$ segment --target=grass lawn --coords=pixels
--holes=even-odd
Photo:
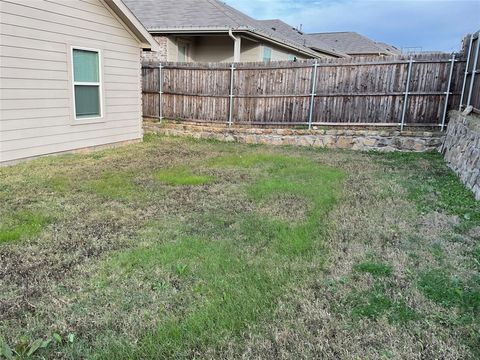
[[[385,154],[284,147],[266,147],[148,136],[142,144],[86,154],[44,158],[0,170],[0,354],[7,358],[96,359],[308,359],[312,358],[371,359],[472,359],[480,357],[480,205],[447,168],[439,154]]]

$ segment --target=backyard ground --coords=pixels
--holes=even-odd
[[[331,358],[336,359],[471,359],[480,357],[480,205],[445,166],[439,154],[381,154],[285,147],[264,147],[149,136],[144,143],[101,152],[45,158],[0,170],[0,352],[5,357],[67,359],[202,359],[206,358],[285,359]]]

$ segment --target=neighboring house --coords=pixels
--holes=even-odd
[[[13,0],[0,0],[0,164],[41,155],[138,140],[142,139],[141,88],[140,54],[142,49],[156,50],[159,46],[126,6],[119,0]]]
[[[323,43],[328,45],[336,50],[347,54],[352,57],[357,56],[388,56],[401,54],[401,51],[395,47],[381,42],[377,42],[355,32],[328,32],[326,33],[320,33],[306,34],[306,36],[309,41],[320,41]]]
[[[320,57],[327,55],[331,55],[335,54],[335,57],[349,57],[348,54],[336,48],[331,44],[315,38],[311,37],[292,26],[278,19],[273,19],[271,20],[259,20],[263,25],[275,33],[280,35],[285,38],[309,48],[313,51]]]
[[[321,57],[340,57],[344,55],[333,50],[327,45],[323,49],[319,44],[318,49],[314,50],[304,44],[304,40],[287,35],[282,32],[273,30],[269,24],[256,20],[241,12],[217,0],[124,0],[127,5],[160,44],[160,50],[157,56],[153,57],[148,55],[144,56],[153,60],[184,62],[248,62],[310,59]]]

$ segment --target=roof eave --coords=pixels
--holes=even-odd
[[[278,40],[273,37],[267,35],[250,28],[246,27],[199,27],[193,28],[181,27],[176,28],[149,28],[148,31],[154,34],[198,34],[205,33],[209,34],[218,33],[228,33],[229,29],[237,33],[247,33],[251,36],[263,39],[280,46],[311,57],[315,58],[318,54],[314,51],[309,51],[288,43]]]
[[[315,52],[309,49],[308,51],[305,49],[298,47],[293,44],[289,44],[276,39],[267,35],[257,32],[249,30],[248,32],[257,37],[262,38],[288,49],[293,50],[301,54],[307,55],[311,57],[315,58],[319,55]]]
[[[349,55],[345,53],[337,52],[314,46],[310,45],[309,47],[315,51],[318,52],[342,58],[350,57]]]

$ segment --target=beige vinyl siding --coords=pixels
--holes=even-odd
[[[234,43],[230,37],[224,36],[205,36],[203,37],[198,37],[195,42],[194,60],[198,62],[233,62]]]
[[[126,27],[101,0],[14,0],[0,0],[0,163],[40,155],[138,139],[142,137],[141,119],[140,68],[140,44]],[[99,121],[92,122],[74,119],[71,61],[71,46],[84,47],[101,50],[104,117]]]
[[[176,62],[178,61],[178,48],[177,39],[174,37],[169,37],[167,41],[167,61]]]
[[[271,61],[285,61],[289,60],[289,55],[291,55],[295,56],[298,60],[306,59],[308,58],[304,55],[278,47],[267,45],[264,46],[266,46],[272,49],[271,54]],[[262,52],[263,54],[263,49]]]
[[[261,52],[262,48],[260,44],[260,43],[248,40],[249,39],[242,38],[241,47],[241,61],[244,62],[257,62],[262,60],[261,58],[262,54]]]
[[[204,63],[211,62],[218,62],[222,63],[229,62],[233,62],[234,42],[228,35],[205,35],[203,36],[181,37],[172,36],[168,37],[167,46],[167,61],[178,62],[178,42],[182,41],[189,44],[189,61]],[[255,41],[242,37],[241,42],[241,62],[259,62],[263,60],[263,53],[264,45],[272,49],[272,61],[276,61],[289,60],[289,55],[295,55],[299,60],[309,58],[304,55],[273,45]]]

